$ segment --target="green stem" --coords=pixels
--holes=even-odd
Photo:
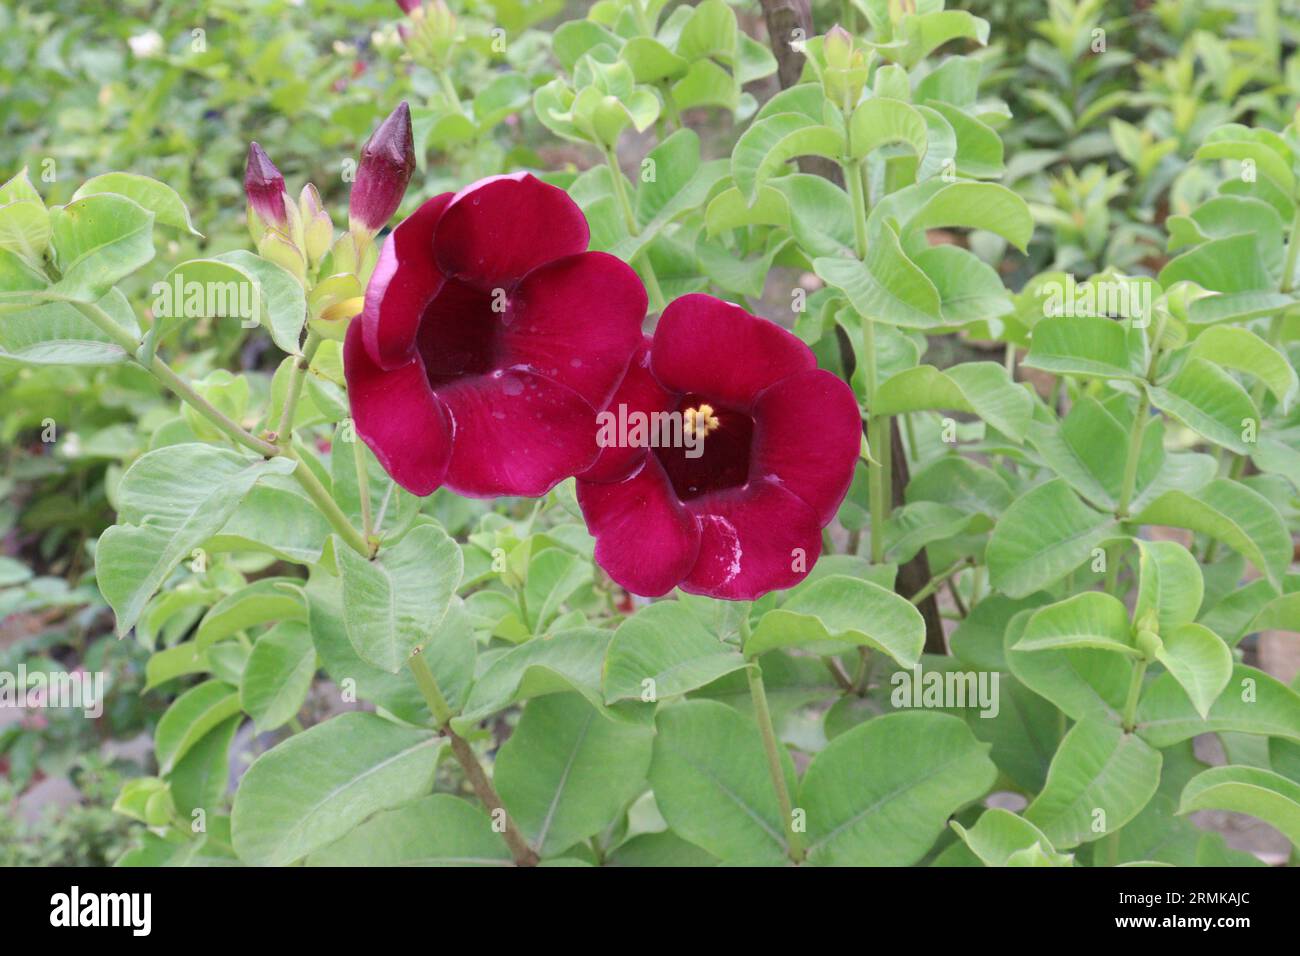
[[[276,446],[253,435],[210,403],[155,354],[151,356],[148,363],[141,362],[167,389],[193,407],[231,440],[265,457],[273,457],[279,452]],[[94,303],[69,303],[74,305],[82,315],[139,362],[137,352],[142,344]]]
[[[868,415],[868,440],[875,463],[868,463],[868,489],[871,520],[871,562],[876,564],[883,562],[885,516],[889,509],[889,477],[886,470],[892,449],[889,417],[874,414],[877,385],[875,323],[869,316],[861,315],[863,335],[863,353],[859,358],[863,367]],[[859,259],[865,259],[868,247],[867,222],[867,201],[863,178],[863,164],[859,162],[841,162],[841,170],[850,194],[856,253]]]
[[[374,556],[375,550],[370,543],[351,523],[330,494],[298,452],[291,446],[285,446],[280,453],[298,463],[293,473],[296,479],[332,526],[352,549],[368,559]]]
[[[746,671],[756,719],[762,737],[770,775],[783,819],[788,845],[788,855],[792,862],[801,863],[804,857],[802,835],[794,829],[793,808],[780,755],[780,745],[776,736],[767,700],[760,667],[756,662],[751,662]]]
[[[1132,732],[1135,726],[1135,716],[1144,677],[1149,663],[1144,657],[1135,663],[1132,671],[1130,683],[1122,715],[1122,725],[1125,732]]]
[[[629,235],[636,237],[640,232],[627,189],[627,185],[618,162],[616,151],[612,147],[605,150],[605,156],[610,173],[616,199],[621,210]],[[639,264],[653,313],[661,313],[667,304],[649,257],[648,249],[644,249],[634,257],[634,264]]]
[[[461,101],[457,92],[453,81],[448,70],[444,68],[436,71],[441,86],[444,93],[451,102],[457,111],[463,112]]]
[[[354,438],[353,455],[358,486],[362,523],[362,535],[369,543],[373,537],[375,528],[372,519],[370,496],[368,485],[368,474],[365,457],[362,449],[355,447],[357,443]]]
[[[1122,519],[1128,516],[1135,485],[1143,435],[1150,404],[1150,399],[1146,387],[1140,385],[1140,397],[1133,424],[1130,433],[1124,472],[1118,505],[1115,513],[1118,518]]]
[[[936,591],[948,578],[962,570],[969,562],[969,558],[962,558],[945,570],[935,575],[919,590],[908,599],[913,605],[918,605]]]
[[[276,434],[277,443],[284,447],[291,442],[293,422],[310,365],[321,343],[321,336],[314,331],[309,331],[302,353],[293,363],[285,400]]]
[[[539,857],[529,846],[505,808],[468,742],[451,728],[449,722],[454,715],[423,655],[417,651],[409,660],[408,665],[440,732],[449,739],[452,751],[476,794],[495,820],[498,816],[505,821],[504,838],[517,866],[535,866]]]

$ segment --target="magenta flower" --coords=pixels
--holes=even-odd
[[[254,141],[250,145],[246,162],[245,189],[251,210],[267,225],[283,228],[288,224],[285,202],[286,185],[283,176],[258,143]]]
[[[394,479],[413,494],[428,495],[442,484],[467,496],[542,495],[566,477],[590,467],[597,454],[593,421],[616,387],[640,338],[648,298],[634,271],[615,256],[586,251],[589,237],[586,218],[564,191],[523,173],[484,179],[459,192],[430,198],[388,236],[366,291],[364,310],[348,331],[343,354],[355,429]]]
[[[596,542],[595,559],[617,583],[638,595],[659,596],[674,588],[724,599],[748,600],[801,581],[821,553],[821,529],[831,521],[850,484],[861,443],[861,418],[853,393],[841,379],[817,367],[811,349],[781,327],[713,297],[697,294],[677,299],[664,311],[653,338],[643,343],[607,408],[631,419],[632,413],[678,413],[681,422],[704,440],[695,455],[688,446],[605,447],[593,467],[579,476],[576,496]]]
[[[355,179],[350,193],[349,220],[352,228],[374,235],[385,226],[400,205],[416,165],[409,106],[404,100],[377,128],[363,147]]]

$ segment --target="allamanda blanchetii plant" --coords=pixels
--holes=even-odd
[[[0,188],[0,348],[10,361],[80,365],[135,363],[182,402],[111,490],[119,521],[95,543],[96,578],[122,634],[150,644],[148,685],[178,690],[155,732],[157,774],[128,783],[117,807],[148,827],[124,862],[750,864],[975,866],[1254,863],[1185,816],[1210,807],[1254,814],[1300,845],[1300,695],[1242,659],[1242,639],[1267,628],[1300,632],[1300,577],[1292,569],[1300,470],[1297,368],[1300,137],[1294,131],[1223,125],[1196,153],[1217,190],[1193,211],[1165,222],[1172,259],[1152,275],[1042,273],[1013,293],[1001,279],[1035,237],[1029,205],[1002,183],[1004,106],[979,96],[984,20],[937,4],[860,3],[865,29],[754,40],[722,0],[689,5],[607,0],[551,36],[557,74],[532,92],[533,120],[594,160],[583,172],[512,168],[437,193],[415,167],[427,148],[479,140],[501,119],[486,102],[462,103],[454,74],[468,28],[441,4],[404,3],[403,43],[439,84],[429,106],[398,107],[361,150],[344,234],[309,183],[294,201],[271,157],[252,143],[245,181],[255,247],[182,262],[160,276],[142,318],[120,286],[155,259],[155,231],[193,230],[183,201],[168,185],[125,172],[97,176],[52,209],[22,173]],[[170,332],[195,315],[259,324],[285,357],[274,374],[213,372],[196,382],[164,357]],[[247,720],[268,746],[225,794],[232,743]],[[720,110],[738,127],[731,150],[704,147],[687,119]],[[931,364],[932,351],[957,341],[995,349],[1000,360]],[[759,104],[753,88],[781,59],[801,78]],[[1228,762],[1208,768],[1191,748],[1198,735],[1219,734]],[[333,715],[301,726],[313,685]],[[1082,87],[1069,108],[1103,114]]]

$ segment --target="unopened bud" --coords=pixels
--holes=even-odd
[[[328,213],[324,208],[317,190],[313,184],[309,183],[304,186],[299,199],[299,210],[302,221],[304,237],[304,249],[309,260],[315,265],[325,256],[333,242],[334,234],[332,221]]]
[[[281,173],[257,142],[252,142],[249,147],[244,184],[250,208],[250,229],[254,226],[254,216],[263,229],[270,227],[285,229],[288,225],[285,198],[285,182]]]
[[[378,127],[364,146],[350,196],[349,225],[353,231],[372,236],[385,226],[400,205],[416,165],[410,110],[404,100]]]

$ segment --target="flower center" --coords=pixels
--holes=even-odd
[[[686,501],[708,494],[744,485],[748,481],[754,421],[747,412],[731,409],[697,395],[686,395],[676,408],[682,417],[682,444],[672,447],[654,447],[653,451],[663,467],[679,499]]]
[[[433,389],[465,377],[484,374],[495,371],[498,363],[503,316],[493,310],[492,295],[455,280],[448,281],[424,313],[417,336],[417,347],[423,360],[428,381]]]
[[[688,408],[683,414],[683,425],[685,430],[694,434],[698,440],[703,438],[720,427],[720,422],[712,406],[703,402],[698,408]]]

